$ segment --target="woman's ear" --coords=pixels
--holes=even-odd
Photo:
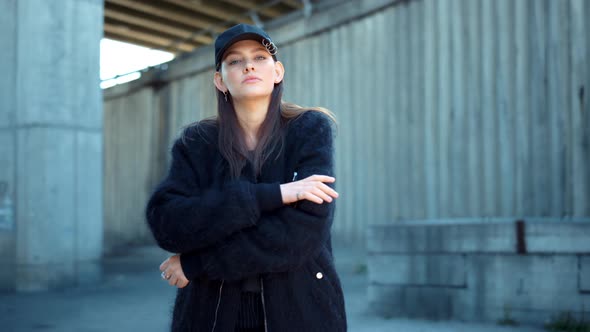
[[[221,73],[217,71],[214,75],[214,83],[217,89],[224,93],[227,92],[227,88],[224,83],[222,79]]]
[[[283,79],[285,70],[283,65],[280,61],[276,61],[278,62],[275,62],[275,71],[276,75],[275,80],[275,84],[276,84],[280,83]]]

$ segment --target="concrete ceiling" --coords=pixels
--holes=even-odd
[[[150,0],[105,0],[104,17],[104,37],[171,52],[176,54],[192,51],[201,46],[211,44],[220,32],[238,23],[261,24],[272,21],[296,11],[304,10],[304,3],[310,4],[317,1],[290,0]]]

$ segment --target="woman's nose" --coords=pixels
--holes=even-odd
[[[246,61],[245,64],[244,71],[246,72],[255,70],[254,69],[253,62],[251,61]]]

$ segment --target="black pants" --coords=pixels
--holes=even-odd
[[[235,332],[265,332],[263,325],[262,327],[252,328],[236,328]]]
[[[261,294],[258,292],[243,291],[242,294],[237,323],[235,330],[237,332],[265,332],[264,327],[264,317]]]

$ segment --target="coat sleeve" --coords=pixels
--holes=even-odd
[[[152,195],[146,207],[146,218],[149,226],[159,246],[165,250],[175,253],[189,252],[210,246],[217,242],[242,229],[256,225],[262,212],[275,209],[283,205],[279,183],[269,184],[255,184],[245,181],[229,181],[220,188],[213,188],[201,189],[200,179],[205,168],[198,158],[207,155],[193,142],[190,149],[179,138],[172,147],[172,161],[167,177],[156,189]]]
[[[296,207],[287,205],[261,216],[255,227],[246,228],[233,234],[219,244],[203,250],[182,254],[181,263],[185,275],[190,279],[201,277],[212,279],[237,280],[263,273],[283,272],[297,268],[315,255],[328,239],[333,218],[334,202],[318,204],[306,200],[298,202]],[[312,115],[299,123],[297,171],[301,179],[314,174],[333,175],[333,156],[331,124],[327,118],[322,115]]]

